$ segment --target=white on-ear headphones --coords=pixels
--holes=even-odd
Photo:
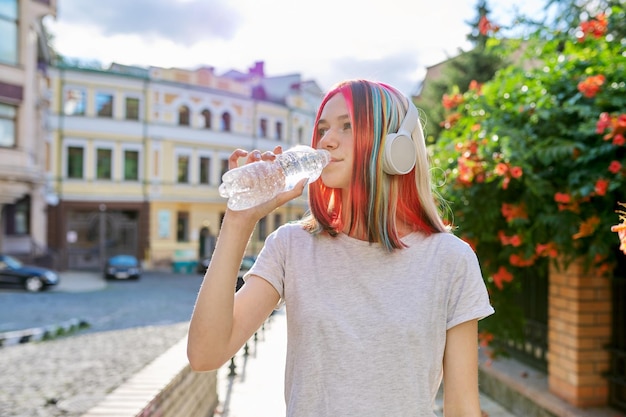
[[[386,136],[383,154],[383,169],[385,173],[392,175],[403,175],[408,173],[412,170],[416,163],[417,157],[417,147],[412,137],[412,133],[419,125],[419,114],[417,108],[408,98],[408,110],[398,129],[397,133],[391,133]]]

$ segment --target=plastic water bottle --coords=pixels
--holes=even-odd
[[[318,179],[323,169],[330,161],[330,153],[326,150],[316,150],[306,145],[298,145],[276,156],[273,162],[259,161],[244,165],[226,172],[222,177],[222,183],[219,187],[219,192],[222,197],[228,198],[227,206],[232,210],[242,210],[256,206],[271,199],[281,192],[291,189],[301,180],[305,178],[312,182]]]

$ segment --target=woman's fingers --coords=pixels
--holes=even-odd
[[[248,153],[246,163],[256,162],[261,160],[264,161],[273,161],[276,157],[275,153],[270,151],[262,152],[259,150],[254,150]]]
[[[229,169],[233,169],[239,167],[239,158],[246,158],[246,163],[256,162],[261,160],[266,161],[272,161],[275,159],[276,155],[282,153],[282,146],[276,146],[273,151],[262,152],[259,150],[248,151],[241,149],[237,149],[230,155],[229,160]]]
[[[238,162],[239,158],[245,157],[248,156],[248,152],[242,149],[236,149],[230,156],[228,160],[229,169],[233,169],[238,167]]]

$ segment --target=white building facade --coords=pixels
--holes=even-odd
[[[45,177],[47,166],[46,151],[48,135],[45,123],[49,96],[47,66],[50,59],[47,44],[47,39],[42,23],[42,18],[56,14],[56,0],[3,0],[0,6],[0,252],[17,256],[25,260],[32,261],[47,254],[47,190]]]

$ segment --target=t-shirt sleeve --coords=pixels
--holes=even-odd
[[[447,329],[470,320],[482,319],[494,313],[495,311],[490,303],[488,292],[485,285],[477,257],[469,245],[463,243],[461,247],[462,252],[459,257],[454,269],[454,274],[452,284],[450,290],[450,296],[448,306]]]
[[[280,295],[280,301],[276,308],[281,307],[284,303],[284,294],[285,258],[286,254],[285,249],[286,245],[284,241],[286,230],[279,228],[269,235],[266,239],[264,245],[251,269],[244,275],[244,281],[251,275],[256,275],[270,283]]]

